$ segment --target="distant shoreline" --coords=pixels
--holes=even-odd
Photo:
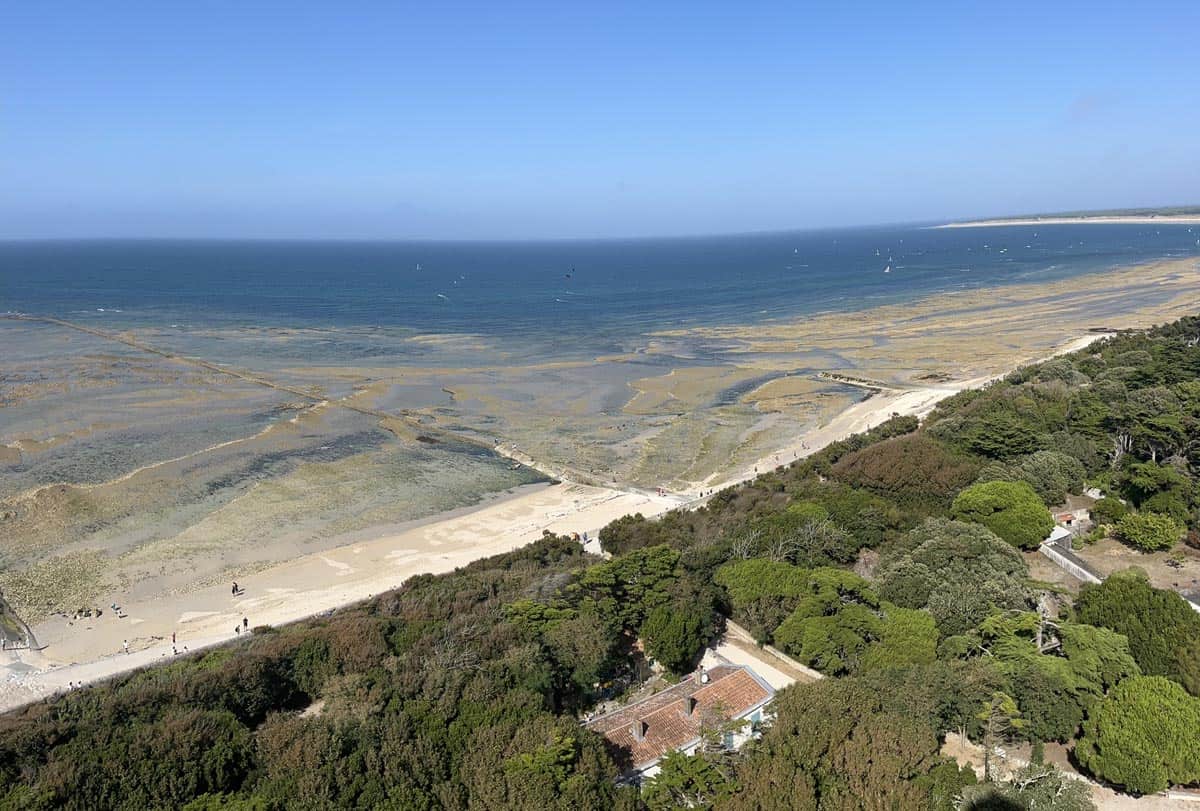
[[[1040,217],[987,219],[947,223],[930,227],[936,229],[942,229],[1011,226],[1028,226],[1074,224],[1156,224],[1179,225],[1200,225],[1200,214],[1196,215],[1129,215],[1060,217],[1056,216]]]

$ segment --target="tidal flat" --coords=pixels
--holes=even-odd
[[[942,381],[984,380],[1096,330],[1157,324],[1200,309],[1200,273],[1195,259],[1179,259],[1031,284],[964,290],[849,312],[662,329],[620,351],[589,357],[528,357],[502,341],[471,334],[437,335],[371,328],[147,327],[122,330],[120,335],[164,351],[167,357],[60,324],[0,319],[4,357],[0,396],[0,586],[27,620],[132,595],[180,592],[472,504],[557,475],[588,484],[694,493],[772,458],[802,434],[870,394],[862,388],[819,376],[824,372],[874,380],[899,391]],[[539,470],[514,466],[495,446],[535,460]]]

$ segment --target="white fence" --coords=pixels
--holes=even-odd
[[[1097,584],[1103,580],[1067,557],[1060,552],[1049,543],[1040,545],[1040,553],[1073,576],[1082,581]]]

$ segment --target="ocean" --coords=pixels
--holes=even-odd
[[[393,332],[392,336],[441,334],[482,336],[514,357],[577,357],[635,350],[652,332],[677,327],[790,318],[823,311],[850,311],[957,290],[1053,280],[1160,258],[1200,255],[1200,228],[1178,225],[1047,225],[960,229],[885,227],[690,238],[555,242],[65,241],[0,242],[0,310],[54,316],[108,329],[186,330],[247,326],[297,329],[370,328]],[[296,346],[289,350],[325,360],[404,357],[410,363],[430,354],[425,343],[364,340],[359,330],[354,341]]]
[[[1157,275],[1093,284],[1103,271],[1162,260],[1200,258],[1199,229],[1180,225],[1048,225],[969,229],[887,227],[673,239],[531,242],[28,241],[0,243],[0,312],[36,318],[0,318],[0,580],[52,584],[22,606],[27,611],[120,588],[133,596],[194,588],[301,555],[354,542],[559,475],[595,483],[693,492],[749,467],[865,394],[821,375],[824,369],[907,383],[991,370],[1138,309],[1144,320],[1194,290],[1194,267],[1179,262]],[[541,470],[516,465],[495,449],[526,454]]]

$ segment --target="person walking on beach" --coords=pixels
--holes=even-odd
[[[172,631],[172,644],[175,645],[176,643],[176,632]]]
[[[242,624],[243,630],[248,630],[248,619],[245,617],[243,617]]]
[[[232,586],[232,594],[233,596],[237,596],[239,590],[236,581],[233,581]]]
[[[239,636],[240,636],[241,630],[241,626],[239,625],[235,625],[235,634]]]
[[[123,645],[124,653],[128,655],[130,651],[129,650],[129,645],[128,640],[124,640]]]

